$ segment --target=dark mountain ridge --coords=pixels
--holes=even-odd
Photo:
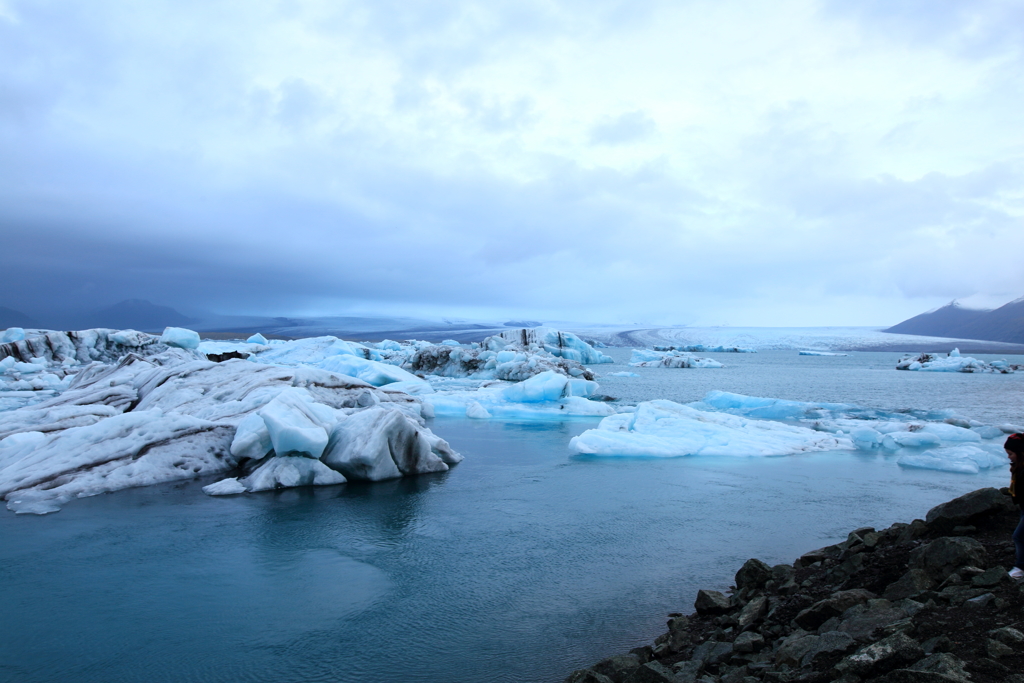
[[[18,311],[8,308],[0,306],[0,330],[6,329],[11,327],[32,328],[38,327],[38,323],[27,315]]]
[[[118,329],[134,329],[146,332],[162,332],[167,326],[185,326],[196,321],[169,307],[152,304],[148,300],[128,299],[106,308],[95,311],[80,318],[75,327],[79,329],[95,328],[100,327]]]
[[[913,317],[885,330],[890,333],[970,339],[1016,343],[1024,343],[1024,297],[992,310],[966,308],[954,300],[945,306]]]

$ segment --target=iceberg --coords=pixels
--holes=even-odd
[[[175,346],[154,336],[131,330],[88,330],[76,332],[52,332],[0,345],[4,390],[46,377],[47,390],[32,391],[34,403],[0,412],[0,494],[12,512],[41,514],[55,511],[71,499],[137,486],[221,474],[233,475],[206,488],[210,494],[239,493],[291,486],[336,484],[361,477],[357,467],[349,475],[329,465],[346,449],[362,444],[388,444],[393,477],[445,470],[463,458],[425,426],[424,417],[433,414],[432,408],[406,392],[381,389],[357,377],[297,362],[277,365],[234,359],[212,362],[199,347]],[[374,369],[369,379],[401,379],[404,384],[430,386],[396,367],[358,358],[359,349],[333,339],[294,344],[297,355],[322,361],[336,355],[355,360],[359,375]],[[245,475],[231,474],[241,468]]]
[[[789,425],[778,422],[749,419],[723,413],[704,411],[666,400],[641,402],[633,414],[623,413],[604,418],[596,429],[589,430],[571,440],[568,448],[577,454],[608,456],[680,457],[687,456],[779,456],[805,452],[854,448],[849,439],[803,427]]]
[[[947,411],[920,411],[890,412],[847,404],[802,402],[711,391],[700,401],[685,406],[665,400],[639,403],[634,414],[618,413],[605,418],[596,429],[588,430],[573,440],[569,447],[576,453],[587,455],[669,457],[704,455],[785,455],[818,450],[857,450],[895,456],[900,466],[929,468],[968,473],[1006,464],[1000,443],[1005,430],[962,419]]]
[[[186,349],[195,349],[199,346],[200,338],[197,332],[183,328],[173,327],[166,327],[160,338],[161,342],[170,346]]]
[[[640,349],[634,349],[629,364],[634,367],[694,368],[722,368],[724,364],[709,358],[693,356],[689,352],[675,351],[664,351]]]
[[[896,370],[935,372],[991,373],[1010,374],[1024,367],[1016,364],[1010,364],[1003,360],[988,362],[969,357],[961,356],[959,349],[955,348],[945,357],[928,353],[924,353],[914,356],[906,356],[897,361]]]
[[[843,353],[831,352],[825,351],[805,350],[801,350],[798,355],[807,356],[836,357],[844,357],[849,354]]]

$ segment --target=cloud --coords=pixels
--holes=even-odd
[[[593,143],[612,145],[626,144],[643,140],[652,136],[656,132],[657,127],[654,121],[647,113],[638,110],[621,114],[616,117],[607,117],[592,128],[590,138]]]
[[[27,310],[101,306],[129,297],[248,313],[339,312],[352,309],[534,317],[782,324],[887,324],[965,294],[1015,297],[1024,292],[1024,274],[988,266],[990,256],[1021,248],[1023,136],[1016,119],[1024,99],[1011,65],[1019,55],[1004,3],[938,4],[916,23],[908,5],[868,5],[858,11],[828,2],[753,7],[746,3],[435,2],[153,3],[143,8],[113,0],[80,6],[59,1],[7,4],[16,21],[0,20],[0,252],[7,306]]]

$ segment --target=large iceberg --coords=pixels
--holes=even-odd
[[[478,343],[464,344],[449,340],[438,345],[420,341],[398,342],[391,340],[366,345],[367,352],[375,354],[386,363],[398,366],[419,376],[430,375],[443,377],[491,380],[521,381],[542,373],[551,371],[571,377],[593,380],[595,375],[583,364],[610,363],[614,360],[598,351],[575,335],[548,328],[523,329],[505,330]]]
[[[336,484],[352,478],[381,478],[380,471],[395,476],[442,471],[463,459],[424,425],[431,408],[407,393],[378,387],[355,376],[307,364],[268,364],[236,359],[213,363],[201,349],[190,349],[192,336],[174,331],[176,346],[136,331],[90,330],[78,332],[53,332],[0,345],[0,393],[33,393],[31,401],[0,413],[0,495],[15,512],[51,513],[69,499],[131,487],[242,470],[244,474],[206,488],[208,493],[217,494],[312,484]],[[355,360],[357,351],[345,354],[344,342],[323,340],[296,345],[297,356],[322,362],[339,351]],[[366,455],[360,444],[367,445],[380,466],[372,476],[361,477],[361,469],[337,465]],[[379,362],[388,370],[373,380],[406,380],[408,374]],[[51,376],[53,380],[31,384],[39,376]],[[368,371],[358,363],[345,369]]]
[[[906,356],[897,361],[896,370],[937,372],[988,373],[995,373],[1008,374],[1021,369],[1021,365],[1011,364],[1004,360],[999,360],[988,362],[970,357],[961,356],[959,349],[955,348],[945,357],[928,353]]]

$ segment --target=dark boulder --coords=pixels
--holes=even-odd
[[[755,589],[763,587],[768,580],[772,578],[772,568],[765,563],[757,559],[752,558],[746,561],[743,565],[737,572],[735,576],[735,584],[737,589],[751,588]]]
[[[926,515],[926,523],[938,533],[946,533],[955,527],[979,522],[990,516],[1006,512],[1013,512],[1016,508],[1009,496],[994,488],[984,488],[972,492],[932,508]]]
[[[876,595],[864,589],[852,589],[852,590],[834,592],[830,597],[815,603],[798,614],[793,621],[799,627],[809,631],[816,629],[830,618],[840,616],[849,608],[867,601],[876,597]]]
[[[731,605],[728,597],[718,591],[702,590],[698,591],[694,606],[698,614],[703,615],[712,615],[723,614],[731,610]]]
[[[967,537],[943,537],[917,548],[911,552],[909,564],[910,568],[923,569],[933,580],[942,581],[959,568],[967,566],[985,567],[988,563],[984,546],[975,539]]]

